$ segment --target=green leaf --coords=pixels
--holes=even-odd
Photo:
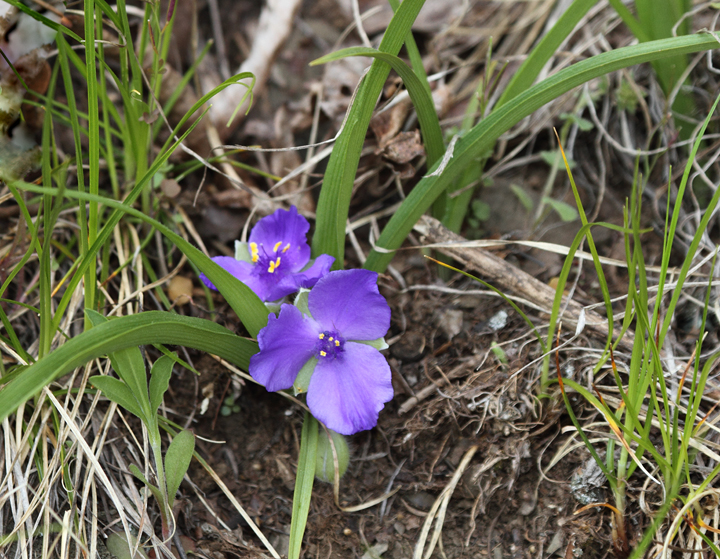
[[[471,207],[472,209],[474,218],[479,221],[486,221],[490,218],[492,213],[492,209],[489,204],[481,200],[477,199],[472,201]]]
[[[89,378],[91,384],[100,390],[105,396],[142,420],[146,421],[145,415],[131,390],[127,386],[125,383],[118,379],[108,376],[93,376]]]
[[[148,394],[147,374],[145,365],[141,350],[136,346],[109,353],[109,357],[111,361],[113,368],[131,391],[143,411],[145,417],[149,419],[152,415]]]
[[[378,350],[383,350],[389,347],[384,338],[379,338],[375,340],[363,341],[357,340],[353,340],[353,342],[365,344],[370,346]]]
[[[576,124],[581,131],[588,131],[593,130],[594,126],[593,122],[583,118],[576,114],[572,113],[561,113],[561,119],[572,122],[572,123]]]
[[[317,218],[312,248],[314,256],[325,253],[335,257],[334,268],[342,268],[344,263],[345,232],[352,190],[360,156],[371,117],[374,109],[390,70],[390,65],[376,58],[360,84],[354,101],[349,111],[345,125],[334,146],[324,177],[316,212]],[[379,46],[379,50],[393,55],[397,55],[425,0],[405,0],[394,14]]]
[[[169,507],[171,508],[180,485],[185,474],[188,468],[194,452],[195,438],[193,432],[184,429],[175,436],[167,450],[165,457],[165,470],[168,493]]]
[[[453,156],[441,174],[430,176],[435,169],[419,181],[389,221],[376,244],[385,251],[372,249],[363,267],[379,272],[383,272],[393,256],[392,252],[400,246],[419,218],[468,166],[475,164],[476,159],[493,147],[498,137],[531,113],[566,92],[594,78],[633,65],[666,58],[673,55],[713,49],[718,46],[715,38],[707,34],[696,34],[634,45],[607,52],[582,61],[560,71],[520,94],[497,109],[479,123],[466,135],[457,141]],[[327,208],[327,211],[340,211],[335,208]]]
[[[312,375],[318,362],[318,358],[311,357],[299,371],[293,384],[293,389],[296,396],[303,393],[307,393],[307,392]]]
[[[396,71],[403,81],[417,113],[420,126],[426,149],[428,166],[432,165],[441,159],[445,151],[443,135],[430,91],[425,87],[423,83],[409,66],[399,58],[391,54],[367,47],[350,47],[324,56],[310,63],[311,66],[322,64],[352,56],[362,56],[371,57],[386,63]]]
[[[138,467],[134,464],[130,464],[128,468],[131,474],[141,481],[151,492],[159,504],[163,503],[163,497],[161,492],[159,488],[149,482],[144,476]]]
[[[494,341],[493,341],[490,348],[496,358],[501,364],[506,365],[508,364],[508,360],[507,355],[503,348],[498,344]]]
[[[527,211],[531,211],[534,205],[534,203],[532,199],[525,189],[522,187],[513,183],[510,186],[510,188],[513,193],[518,199],[522,205]]]
[[[298,293],[293,303],[295,307],[308,317],[312,317],[309,308],[308,301],[309,289],[301,288]]]
[[[318,436],[318,422],[310,413],[306,411],[304,419],[301,437],[301,441],[293,500],[288,559],[298,559],[301,551],[303,535],[305,530],[315,476],[317,458]]]
[[[578,219],[578,213],[575,208],[565,202],[548,197],[543,197],[544,203],[552,207],[557,213],[563,222],[570,222]]]
[[[559,150],[551,150],[549,151],[545,150],[540,152],[541,158],[550,166],[559,165],[563,160],[562,156]],[[573,159],[568,158],[567,161],[568,165],[572,170],[576,165]]]
[[[247,370],[250,358],[259,349],[256,342],[240,337],[223,327],[208,320],[159,311],[150,311],[143,313],[117,318],[98,325],[71,339],[48,355],[27,368],[0,391],[0,422],[21,404],[55,379],[94,359],[125,348],[156,343],[182,345],[217,355]]]
[[[174,364],[174,360],[167,356],[161,356],[153,365],[151,371],[151,377],[149,385],[149,390],[151,413],[156,414],[162,402],[164,394],[168,388]]]

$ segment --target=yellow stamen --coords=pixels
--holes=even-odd
[[[322,339],[320,340],[324,339],[325,336],[324,333],[320,333],[319,335],[319,339]]]
[[[277,252],[278,248],[283,244],[281,243],[283,242],[279,241],[274,245],[273,251],[276,252]]]
[[[328,354],[324,351],[320,351],[320,355],[323,357],[324,357]]]
[[[331,336],[329,337],[329,341],[333,341],[334,338]]]
[[[252,242],[249,246],[250,246],[252,262],[255,263],[258,261],[259,257],[259,253],[257,243]]]
[[[268,268],[268,272],[273,274],[275,270],[279,267],[281,258],[279,257],[274,261],[270,261],[270,263]]]
[[[335,346],[338,347],[339,347],[340,343],[340,341],[339,340],[335,340]]]
[[[290,247],[291,246],[289,242],[282,250],[283,253],[287,252],[287,251]]]

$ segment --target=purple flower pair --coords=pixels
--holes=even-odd
[[[383,339],[390,326],[390,308],[377,288],[377,274],[366,270],[329,271],[335,258],[323,254],[310,263],[310,247],[305,240],[310,225],[293,206],[290,211],[280,210],[260,220],[252,230],[248,243],[236,243],[236,258],[217,257],[213,260],[249,287],[265,302],[275,301],[300,290],[294,305],[283,304],[277,317],[271,313],[267,326],[258,333],[259,352],[251,358],[249,370],[254,379],[271,391],[294,388],[296,393],[306,392],[308,405],[313,415],[330,429],[346,436],[376,426],[380,409],[393,397],[390,367],[379,350],[387,347]],[[202,274],[201,280],[211,289],[216,287]]]
[[[213,258],[215,262],[253,290],[262,301],[269,302],[277,301],[301,288],[310,288],[322,277],[328,273],[335,259],[328,255],[321,255],[311,263],[310,258],[311,249],[306,240],[306,236],[310,226],[306,219],[298,213],[294,205],[289,211],[281,209],[260,220],[251,231],[248,243],[236,242],[236,258],[222,256]],[[205,275],[201,274],[200,278],[210,289],[217,290]]]

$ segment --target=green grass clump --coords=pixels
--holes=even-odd
[[[586,387],[574,380],[562,377],[557,356],[557,378],[566,407],[580,436],[608,481],[612,494],[613,544],[619,557],[643,557],[672,508],[684,510],[664,541],[665,549],[676,537],[679,524],[686,519],[695,534],[717,553],[716,545],[697,527],[702,525],[703,512],[696,504],[720,473],[720,465],[698,477],[694,464],[699,453],[712,453],[702,441],[712,428],[707,422],[709,412],[700,408],[708,378],[720,355],[718,351],[702,358],[710,294],[714,273],[710,273],[700,329],[701,334],[680,378],[668,383],[677,371],[667,371],[664,360],[667,337],[690,270],[698,264],[700,243],[706,234],[710,217],[720,201],[720,190],[715,192],[692,238],[682,265],[671,283],[670,262],[691,170],[704,134],[719,101],[718,97],[695,141],[674,201],[668,196],[664,241],[660,270],[654,287],[648,275],[642,249],[642,237],[649,232],[641,228],[642,177],[636,172],[632,195],[624,215],[624,233],[629,287],[622,327],[613,344],[613,312],[609,290],[592,238],[591,225],[586,220],[570,168],[566,165],[584,226],[575,239],[560,276],[547,342],[551,344],[562,303],[563,292],[575,254],[581,240],[585,238],[590,246],[610,326],[605,353],[593,370],[594,379],[611,363],[611,378],[620,396],[611,400],[602,396],[602,387]],[[633,475],[662,488],[662,503],[640,541],[631,539],[626,511],[627,497]],[[592,443],[575,416],[567,393],[569,388],[578,393],[601,414],[608,428],[608,439],[603,452]],[[626,366],[618,367],[612,350],[632,327],[633,335],[632,353]],[[702,258],[714,270],[717,255],[715,251]],[[548,364],[547,360],[542,386],[549,387]]]

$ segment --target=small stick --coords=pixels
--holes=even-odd
[[[437,220],[428,216],[422,216],[413,229],[424,235],[428,243],[447,243],[448,246],[436,247],[440,252],[457,260],[464,266],[477,271],[496,287],[503,291],[508,291],[535,302],[550,311],[554,302],[555,290],[527,273],[486,250],[477,248],[453,247],[452,243],[466,242],[464,238],[448,230]],[[597,338],[606,338],[608,330],[607,320],[592,310],[585,310],[585,321],[588,328]],[[579,303],[569,300],[562,320],[575,326],[584,308]],[[618,348],[631,353],[634,337],[628,330],[620,341]]]

